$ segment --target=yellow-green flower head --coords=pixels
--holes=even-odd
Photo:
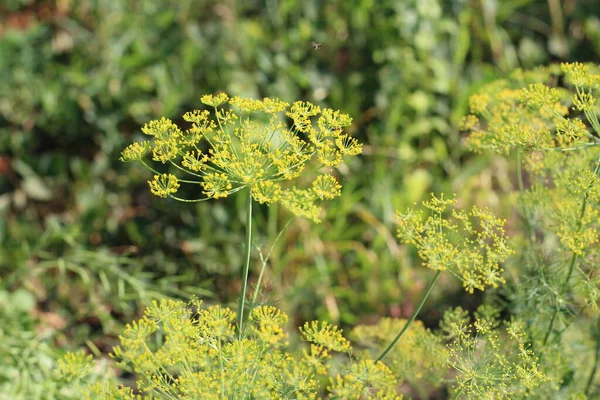
[[[178,180],[176,176],[171,174],[164,174],[160,175],[155,175],[153,181],[148,181],[152,194],[156,195],[156,196],[165,198],[169,195],[177,192],[179,186]]]
[[[474,289],[483,290],[488,286],[497,287],[503,283],[501,263],[514,253],[508,246],[504,230],[505,221],[492,216],[487,210],[473,207],[469,213],[459,210],[449,211],[449,207],[454,206],[456,202],[455,198],[447,199],[435,197],[432,193],[431,200],[423,202],[424,207],[431,211],[431,215],[426,218],[421,211],[410,211],[398,214],[399,229],[398,236],[405,242],[416,246],[425,266],[438,271],[449,270],[462,281],[466,292],[473,293]]]
[[[228,339],[234,336],[235,331],[233,325],[236,315],[232,310],[227,307],[222,307],[219,305],[214,305],[200,311],[198,317],[198,332],[201,337],[208,337],[218,339]]]
[[[319,175],[312,185],[312,189],[317,196],[321,199],[333,199],[341,194],[341,186],[333,176],[325,174],[325,175]]]
[[[396,388],[398,383],[393,373],[383,362],[366,359],[352,364],[348,371],[335,377],[330,379],[329,389],[333,398],[346,399],[366,399],[371,398],[376,399],[397,400],[401,400],[403,396],[396,394]]]
[[[125,162],[137,161],[141,161],[152,149],[150,142],[145,141],[143,142],[135,142],[130,145],[123,150],[121,154],[122,154],[120,161]]]
[[[214,96],[210,94],[205,95],[201,97],[201,101],[202,103],[213,107],[217,107],[227,102],[229,99],[228,95],[224,93],[219,93],[218,95]]]
[[[351,349],[350,343],[346,338],[342,336],[342,331],[335,326],[331,325],[324,321],[314,321],[310,322],[306,322],[304,326],[299,329],[305,339],[310,342],[317,345],[322,346],[328,349],[339,352],[345,352]]]
[[[213,110],[193,110],[183,114],[183,120],[192,125],[182,129],[167,118],[151,121],[144,125],[142,132],[152,137],[151,143],[133,144],[123,151],[122,161],[139,161],[157,174],[150,184],[152,193],[162,197],[172,197],[178,200],[191,201],[201,201],[211,198],[223,198],[245,188],[250,189],[254,200],[268,204],[280,202],[293,213],[319,222],[320,202],[332,199],[340,194],[341,186],[329,172],[322,171],[311,187],[303,189],[286,183],[307,174],[308,165],[312,171],[325,167],[338,167],[346,157],[358,155],[362,152],[362,144],[343,130],[353,122],[348,115],[336,110],[321,108],[308,102],[295,102],[291,104],[280,100],[267,98],[259,100],[221,94],[202,96],[201,101]],[[173,196],[180,184],[194,184],[205,197],[190,200],[177,198]],[[159,174],[142,159],[151,150],[153,155],[152,160],[169,166],[170,172],[177,171],[179,176]]]
[[[164,140],[173,139],[177,139],[181,135],[181,131],[178,126],[169,119],[163,117],[159,120],[153,120],[143,126],[142,132],[147,135],[153,136],[157,139]]]
[[[72,352],[67,352],[57,363],[57,375],[66,382],[76,379],[85,375],[94,367],[93,355],[86,355],[82,349],[74,353]]]
[[[587,142],[596,141],[596,135],[590,133],[590,127],[596,131],[600,130],[600,126],[597,121],[597,102],[593,92],[600,87],[600,67],[575,62],[574,64],[551,65],[547,68],[538,68],[531,71],[521,71],[511,75],[511,79],[502,79],[487,85],[469,99],[471,115],[461,121],[461,129],[471,131],[466,141],[467,145],[471,150],[478,151],[488,149],[505,155],[515,149],[524,153],[554,150],[574,150],[594,145]],[[565,79],[559,80],[556,75],[564,74]]]
[[[263,306],[254,308],[250,314],[250,319],[252,323],[252,331],[263,343],[267,343],[273,346],[279,346],[286,343],[284,342],[288,335],[284,332],[284,328],[287,323],[288,319],[287,315],[275,307],[271,306]]]
[[[254,199],[260,203],[266,203],[268,204],[276,202],[280,200],[282,191],[281,187],[276,183],[272,181],[262,181],[252,187],[252,195]]]
[[[566,81],[572,85],[581,88],[590,89],[597,88],[600,84],[600,77],[598,67],[576,62],[574,63],[564,63],[560,66],[562,71],[565,75]]]

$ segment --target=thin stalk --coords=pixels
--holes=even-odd
[[[252,206],[253,200],[250,188],[248,191],[248,197],[246,221],[246,237],[245,258],[245,262],[242,279],[242,286],[241,297],[239,303],[239,309],[238,313],[239,317],[238,323],[240,340],[243,332],[243,317],[249,271],[252,237]]]
[[[600,360],[600,316],[597,321],[597,328],[599,332],[596,332],[596,347],[595,351],[594,364],[586,385],[585,394],[587,396],[589,396],[589,393],[598,368],[598,363]]]
[[[221,344],[221,340],[219,337],[218,342],[219,362],[220,366],[220,370],[221,390],[221,398],[225,400],[225,377],[224,372],[223,357]]]
[[[284,226],[279,232],[275,238],[265,258],[260,261],[262,261],[261,270],[256,284],[252,302],[255,303],[259,292],[264,272],[266,268],[267,263],[274,248],[279,239],[291,222],[293,218],[290,218]]]
[[[549,327],[545,335],[543,342],[542,347],[545,347],[549,338],[550,334],[552,331],[553,325],[558,313],[558,309],[556,306],[550,322]],[[543,353],[540,357],[540,361],[543,355]]]
[[[390,344],[377,359],[377,361],[382,361],[385,357],[393,348],[408,329],[415,319],[420,311],[431,292],[433,287],[442,271],[438,270],[429,284],[422,299],[403,328],[400,332]]]

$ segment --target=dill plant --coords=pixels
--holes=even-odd
[[[160,197],[186,202],[194,202],[223,198],[245,189],[247,197],[245,259],[238,313],[219,305],[204,307],[198,299],[187,303],[166,300],[155,303],[145,311],[143,318],[127,326],[112,354],[122,368],[135,374],[137,391],[113,382],[90,384],[85,394],[86,398],[135,399],[143,397],[168,399],[185,398],[209,399],[238,398],[258,399],[269,398],[313,399],[329,393],[329,398],[350,399],[402,399],[396,392],[399,384],[395,375],[383,362],[369,358],[351,358],[352,347],[340,329],[323,321],[308,322],[300,328],[300,334],[309,345],[300,352],[289,353],[285,326],[289,318],[275,306],[253,306],[246,321],[244,317],[252,238],[252,207],[254,202],[271,204],[280,203],[294,214],[319,223],[320,203],[340,195],[341,185],[327,172],[318,174],[307,189],[284,185],[308,173],[339,165],[345,156],[358,155],[363,146],[342,130],[351,123],[350,117],[337,111],[321,108],[306,102],[287,103],[272,99],[253,100],[219,94],[202,96],[202,102],[213,108],[213,116],[206,110],[195,110],[182,116],[192,126],[183,130],[166,118],[149,122],[141,131],[152,137],[151,141],[130,144],[122,153],[122,161],[137,161],[156,174],[149,184],[151,192]],[[84,360],[72,353],[60,361],[62,375],[68,379]],[[191,199],[181,197],[178,193],[183,184],[199,188],[203,196]],[[158,171],[145,160],[151,154],[152,160],[172,167],[177,174]],[[346,354],[345,363],[335,368],[328,361],[336,354]],[[283,113],[291,120],[290,125],[282,120]],[[259,281],[254,296],[255,300],[260,286]],[[262,260],[263,271],[267,260]]]
[[[252,244],[252,208],[255,201],[268,204],[280,203],[294,214],[319,223],[320,202],[340,196],[341,186],[334,176],[327,172],[319,173],[308,188],[284,187],[285,181],[293,181],[311,171],[307,167],[312,168],[312,172],[339,166],[344,157],[361,154],[362,144],[344,132],[344,128],[350,125],[352,120],[347,114],[300,101],[291,104],[275,99],[266,98],[261,100],[227,96],[224,92],[217,95],[203,95],[201,102],[212,108],[212,113],[208,110],[196,110],[185,113],[182,118],[192,126],[183,130],[167,118],[151,121],[142,128],[142,132],[151,137],[151,141],[132,143],[122,153],[121,161],[137,161],[155,173],[153,180],[148,182],[151,192],[157,196],[185,202],[196,202],[227,197],[239,191],[246,190],[246,231],[245,252],[238,320],[241,336],[243,332],[244,310]],[[192,185],[201,190],[203,196],[191,199],[176,196],[181,184]],[[145,157],[151,153],[153,161],[172,166],[179,175],[158,171],[146,162]],[[289,125],[283,118],[284,114],[291,121]]]
[[[523,235],[516,242],[520,254],[508,268],[511,281],[504,292],[510,302],[511,313],[524,323],[523,329],[533,350],[540,356],[540,370],[549,378],[541,385],[527,394],[527,398],[594,398],[599,395],[596,372],[600,353],[598,261],[600,257],[599,240],[599,215],[600,129],[597,96],[600,85],[600,69],[593,65],[574,63],[548,66],[529,71],[517,70],[508,78],[491,83],[469,99],[471,114],[463,119],[463,128],[469,132],[466,145],[475,151],[489,151],[515,160],[518,202]]]

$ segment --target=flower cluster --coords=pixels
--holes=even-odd
[[[445,334],[450,340],[442,358],[445,364],[456,371],[456,382],[453,387],[457,395],[461,395],[468,399],[512,399],[526,394],[549,379],[540,371],[538,360],[528,346],[523,324],[516,320],[509,323],[504,333],[499,330],[499,309],[485,305],[479,308],[475,314],[475,321],[470,324],[467,312],[458,307],[445,313],[441,326]]]
[[[341,187],[334,176],[326,172],[318,175],[309,188],[286,187],[282,183],[294,180],[307,172],[307,165],[315,160],[312,170],[318,170],[322,167],[338,167],[345,157],[361,154],[363,145],[343,131],[353,122],[348,115],[329,109],[323,109],[310,103],[299,101],[291,104],[275,99],[259,100],[228,96],[222,93],[218,95],[206,95],[201,98],[202,103],[213,108],[213,112],[206,110],[194,110],[184,114],[183,119],[191,125],[185,130],[166,118],[151,121],[142,128],[142,132],[153,139],[148,142],[133,143],[122,152],[121,161],[138,161],[156,173],[155,178],[149,184],[152,193],[158,196],[184,200],[174,196],[182,183],[199,186],[205,197],[193,201],[223,198],[245,188],[250,188],[254,200],[268,204],[279,202],[295,214],[318,222],[320,210],[318,203],[339,196]],[[144,158],[150,152],[154,161],[170,165],[180,173],[188,175],[189,179],[170,174],[158,172],[147,164]],[[289,118],[289,124],[283,117]]]
[[[327,323],[315,321],[307,324],[300,331],[311,346],[298,354],[292,354],[285,351],[287,334],[284,330],[288,317],[274,306],[260,306],[251,310],[246,333],[239,337],[233,324],[235,313],[228,308],[217,305],[205,307],[195,298],[189,304],[171,300],[155,301],[145,312],[143,318],[127,325],[120,339],[120,345],[114,348],[112,355],[121,367],[136,374],[137,382],[135,389],[115,384],[114,380],[93,383],[88,386],[85,398],[93,399],[98,398],[130,400],[145,398],[199,398],[203,399],[242,398],[279,398],[316,399],[328,395],[333,398],[356,399],[400,399],[396,392],[398,381],[389,368],[382,363],[367,359],[356,361],[350,360],[339,368],[336,374],[327,379],[331,352],[349,352],[351,348],[349,342],[338,328]],[[67,354],[59,369],[66,372],[80,370],[78,378],[88,371],[89,359],[81,353]]]
[[[426,219],[423,212],[411,210],[398,214],[398,235],[401,240],[416,246],[425,266],[436,271],[448,270],[461,280],[466,291],[473,294],[474,289],[483,290],[488,286],[497,287],[503,283],[501,263],[514,253],[508,246],[504,232],[505,221],[495,217],[487,210],[475,206],[468,212],[457,210],[449,211],[449,207],[457,204],[455,199],[436,198],[433,194],[431,200],[423,202],[424,207],[432,213]]]
[[[331,393],[331,397],[337,399],[350,399],[354,400],[367,399],[390,400],[400,400],[403,398],[397,394],[395,388],[396,383],[393,373],[383,362],[367,359],[351,364],[344,372],[337,375],[331,382],[328,389]]]

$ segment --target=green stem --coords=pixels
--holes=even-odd
[[[585,394],[587,396],[589,396],[589,393],[598,368],[598,363],[600,359],[600,316],[597,321],[597,328],[598,332],[596,332],[596,346],[595,353],[594,364],[586,385]]]
[[[552,331],[553,325],[558,313],[558,308],[555,308],[555,309],[550,322],[549,327],[545,335],[543,342],[542,347],[545,347],[549,338],[550,334]],[[540,362],[543,355],[543,353],[540,357]]]
[[[425,293],[423,297],[415,310],[400,332],[390,344],[383,352],[378,358],[377,361],[382,361],[385,357],[393,348],[408,329],[415,319],[423,306],[426,300],[430,294],[441,272],[439,269],[435,274],[433,278],[426,289]]]
[[[259,292],[264,272],[266,268],[267,263],[274,248],[279,239],[291,222],[293,218],[290,218],[283,228],[279,232],[273,242],[266,256],[262,261],[261,270],[256,284],[252,302],[255,303]]]
[[[225,375],[224,370],[223,359],[221,343],[221,339],[219,337],[218,342],[218,348],[219,356],[220,370],[221,390],[221,398],[225,400]]]
[[[246,221],[246,237],[245,258],[245,262],[242,279],[242,286],[241,297],[239,303],[239,312],[238,310],[239,318],[238,322],[239,332],[239,337],[242,338],[243,328],[243,319],[245,300],[248,280],[252,238],[252,205],[253,201],[251,191],[249,188],[248,193],[248,197]]]

